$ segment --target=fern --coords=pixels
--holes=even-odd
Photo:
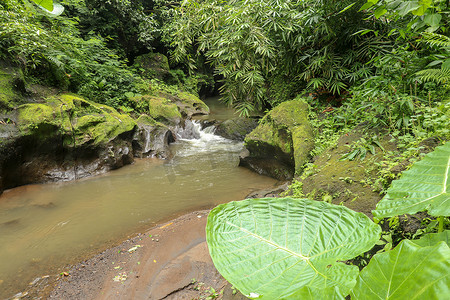
[[[450,81],[450,69],[448,68],[444,68],[440,69],[427,69],[420,71],[416,73],[417,76],[424,81],[431,81],[443,84],[449,83]]]
[[[422,34],[424,42],[431,46],[435,46],[447,48],[450,48],[450,38],[446,36],[439,34],[426,32]]]

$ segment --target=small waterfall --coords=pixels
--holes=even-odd
[[[243,143],[229,140],[214,134],[215,126],[209,126],[203,129],[200,121],[195,121],[187,120],[183,129],[179,129],[176,133],[178,140],[178,146],[176,152],[176,156],[186,156],[195,155],[196,153],[217,152],[223,151],[232,152],[240,152],[243,148]]]
[[[145,139],[145,145],[143,153],[145,154],[150,152],[152,144],[151,137],[151,130],[148,128],[144,127]]]

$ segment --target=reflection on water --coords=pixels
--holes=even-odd
[[[165,161],[154,159],[137,160],[134,164],[97,177],[72,182],[26,186],[6,191],[0,197],[0,298],[7,297],[22,289],[37,276],[52,272],[58,267],[71,263],[90,252],[103,248],[110,243],[121,239],[154,223],[181,213],[201,208],[210,208],[220,203],[242,199],[251,191],[271,186],[276,182],[272,179],[258,175],[238,166],[238,156],[243,144],[230,141],[206,132],[199,132],[200,139],[181,139],[170,146],[174,154],[171,160]]]

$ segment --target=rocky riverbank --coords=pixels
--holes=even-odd
[[[131,99],[135,108],[132,114],[128,114],[106,105],[93,102],[74,94],[60,93],[44,87],[32,86],[26,87],[18,69],[10,67],[0,69],[0,89],[3,93],[0,116],[0,192],[5,189],[27,184],[76,179],[103,173],[133,162],[134,157],[144,157],[155,156],[163,159],[169,156],[168,145],[176,139],[175,131],[184,125],[184,121],[195,115],[204,115],[209,113],[208,107],[196,96],[183,92],[177,92],[173,94],[161,93],[138,96]]]

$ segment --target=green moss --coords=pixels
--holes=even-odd
[[[18,91],[20,89],[24,89],[23,75],[19,70],[10,68],[6,69],[0,69],[0,111],[6,111],[12,109],[18,105],[23,102],[23,98]]]
[[[165,123],[178,123],[182,117],[180,113],[176,104],[172,103],[169,99],[151,96],[143,96],[147,97],[148,105],[148,111],[150,116],[157,121]]]
[[[196,96],[192,94],[185,92],[181,92],[177,94],[177,96],[181,102],[190,106],[200,111],[202,111],[202,113],[206,113],[206,114],[210,112],[209,107],[201,100]]]
[[[142,125],[146,125],[153,126],[157,124],[158,122],[151,117],[145,114],[141,114],[137,120],[136,119],[137,124]]]
[[[303,165],[307,160],[309,153],[313,148],[314,142],[313,132],[308,120],[308,104],[301,99],[295,99],[295,100],[284,102],[271,111],[261,120],[259,125],[249,134],[245,137],[245,144],[252,157],[274,157],[279,160],[288,164],[295,165],[296,171],[300,170]]]
[[[166,127],[167,129],[167,126],[162,123],[155,120],[151,117],[147,115],[143,114],[136,120],[136,123],[141,126],[144,125],[144,126],[161,127]]]
[[[168,59],[165,55],[158,53],[149,53],[137,57],[135,60],[134,66],[146,69],[160,69],[168,71],[170,70],[169,66]]]
[[[281,127],[292,128],[298,125],[302,125],[308,117],[308,105],[305,101],[300,98],[296,98],[296,99],[282,103],[269,112],[265,117],[268,121],[272,122],[277,126]]]
[[[296,174],[300,172],[303,166],[308,160],[309,153],[314,149],[314,143],[313,132],[312,127],[308,125],[302,125],[296,126],[293,130],[292,134],[293,148],[293,153],[295,164],[295,168]]]
[[[289,133],[286,129],[282,128],[277,128],[273,123],[269,122],[263,122],[245,138],[245,140],[247,147],[251,143],[258,142],[258,145],[265,143],[271,146],[280,148],[281,151],[287,155],[290,155],[292,151],[292,141]],[[261,152],[255,149],[257,153]],[[255,151],[252,151],[253,154]]]
[[[146,78],[157,78],[161,80],[166,80],[173,77],[170,71],[168,60],[166,56],[162,54],[158,53],[149,53],[137,57],[133,66],[138,72],[142,76]]]
[[[127,115],[121,114],[114,109],[110,107],[91,102],[77,96],[71,95],[61,95],[61,96],[49,98],[47,104],[29,104],[23,105],[18,108],[19,114],[19,127],[24,135],[33,135],[37,138],[43,138],[44,133],[46,135],[51,134],[53,135],[62,134],[65,146],[79,146],[87,143],[95,145],[106,143],[123,133],[132,131],[136,125],[135,121]]]

